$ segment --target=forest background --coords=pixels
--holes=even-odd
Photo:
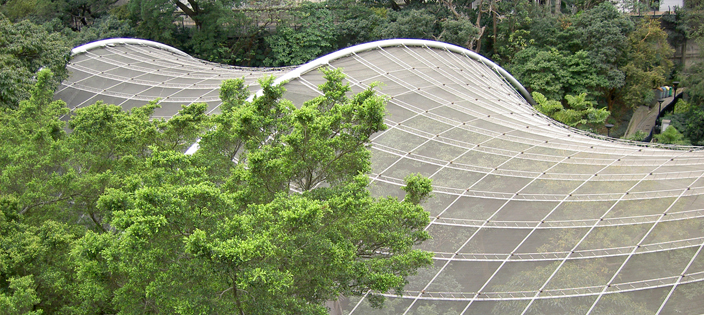
[[[386,38],[418,38],[442,41],[468,48],[490,58],[509,71],[531,92],[539,92],[548,99],[560,102],[565,110],[572,109],[564,96],[586,94],[586,100],[597,108],[608,110],[611,115],[606,122],[616,124],[611,134],[618,137],[624,133],[634,107],[655,104],[656,88],[677,81],[688,90],[688,99],[694,106],[683,105],[691,115],[676,117],[674,123],[692,144],[700,144],[704,139],[704,133],[696,132],[703,124],[687,117],[704,117],[701,107],[704,90],[701,80],[704,69],[701,59],[685,69],[683,60],[673,63],[673,47],[702,46],[702,1],[686,1],[686,8],[676,8],[655,19],[625,12],[646,12],[658,7],[658,2],[624,1],[617,6],[607,1],[562,0],[548,1],[445,0],[431,1],[407,0],[403,3],[385,0],[330,0],[313,3],[278,0],[243,1],[227,0],[136,0],[121,2],[117,0],[1,0],[0,11],[5,15],[4,28],[10,27],[8,23],[23,23],[41,26],[46,35],[34,34],[23,42],[44,41],[40,36],[51,36],[56,43],[55,52],[43,62],[54,64],[57,81],[65,77],[65,72],[58,69],[65,60],[65,49],[99,39],[114,37],[136,37],[165,43],[201,59],[232,65],[261,67],[298,65],[328,53],[357,44]],[[2,94],[0,101],[6,105],[27,96],[30,86],[25,79],[37,70],[41,62],[32,61],[28,72],[14,71],[25,66],[4,67],[5,75],[0,87],[12,91]],[[607,130],[601,124],[574,123],[577,127],[603,133]],[[562,115],[550,115],[569,124],[585,120],[565,117],[576,114],[563,111]]]
[[[0,137],[0,292],[0,313],[228,313],[324,313],[323,302],[340,296],[403,289],[405,277],[430,263],[430,255],[411,248],[429,237],[423,230],[429,217],[418,205],[429,196],[430,182],[420,177],[408,177],[405,201],[369,197],[364,173],[369,170],[368,135],[383,128],[383,99],[370,90],[348,99],[340,72],[327,71],[328,83],[321,87],[325,95],[297,110],[280,97],[284,90],[264,80],[265,95],[247,103],[249,93],[239,80],[224,82],[221,97],[226,105],[221,115],[207,117],[203,105],[186,106],[172,121],[149,120],[156,102],[125,113],[115,106],[98,103],[75,112],[66,123],[66,104],[52,99],[54,89],[68,74],[65,67],[72,47],[102,38],[135,37],[166,43],[204,60],[244,66],[280,66],[300,64],[344,47],[384,38],[423,38],[448,42],[479,52],[505,67],[527,88],[542,95],[541,101],[572,122],[570,110],[593,108],[610,112],[607,122],[623,125],[633,107],[654,103],[654,88],[678,80],[687,92],[687,101],[677,106],[678,128],[688,143],[704,144],[704,62],[686,68],[671,61],[674,45],[701,45],[704,36],[701,4],[693,3],[657,19],[621,13],[611,2],[558,0],[550,2],[478,0],[474,2],[453,0],[392,2],[331,0],[317,3],[149,0],[133,0],[123,4],[113,0],[1,0],[0,5]],[[192,157],[180,153],[197,138],[203,138],[201,151]],[[603,132],[602,128],[579,116],[574,126]],[[652,4],[626,4],[647,12]],[[301,128],[318,132],[310,137],[301,137]],[[304,194],[287,194],[293,186]],[[317,190],[322,180],[332,186]],[[301,160],[301,152],[317,153]]]

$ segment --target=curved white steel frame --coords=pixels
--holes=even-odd
[[[462,314],[471,313],[475,304],[490,301],[527,301],[517,313],[529,313],[532,305],[538,301],[549,299],[591,297],[586,314],[592,313],[601,299],[612,294],[664,289],[667,293],[656,312],[661,312],[680,285],[704,285],[704,267],[692,268],[696,264],[704,266],[704,258],[698,258],[704,246],[704,232],[681,236],[657,237],[663,228],[675,224],[704,222],[704,202],[696,202],[704,193],[704,154],[693,147],[673,147],[680,151],[664,150],[648,145],[638,147],[623,141],[608,141],[556,123],[539,114],[518,98],[533,102],[526,90],[507,72],[486,58],[458,46],[424,40],[394,39],[363,44],[326,55],[282,74],[275,83],[299,82],[299,93],[315,93],[315,84],[305,79],[315,75],[310,71],[351,58],[361,64],[370,63],[360,54],[377,50],[382,54],[391,47],[437,50],[460,55],[478,62],[475,76],[492,72],[497,78],[472,84],[509,83],[508,104],[495,99],[470,102],[473,108],[462,108],[446,99],[436,102],[442,106],[424,109],[399,99],[393,105],[410,113],[407,118],[387,118],[390,128],[376,136],[372,145],[374,152],[395,162],[373,171],[372,182],[393,187],[403,186],[402,176],[389,171],[397,164],[405,163],[431,167],[430,178],[440,179],[440,171],[473,174],[481,179],[458,183],[434,184],[435,196],[452,202],[438,205],[429,226],[445,233],[471,233],[458,236],[463,240],[447,250],[432,248],[439,269],[433,270],[430,278],[417,281],[426,286],[409,289],[403,299],[412,301],[401,313],[412,313],[415,304],[425,301],[463,302]],[[533,290],[506,289],[498,292],[490,285],[508,265],[517,263],[558,264]],[[450,263],[494,264],[499,266],[473,290],[448,291],[431,287],[444,271],[447,278]],[[560,278],[560,272],[583,261],[600,262],[614,259],[612,277],[597,285],[550,287],[551,281]],[[631,262],[674,252],[691,254],[686,261],[664,276],[619,277],[633,268]],[[566,248],[548,250],[519,250],[541,232],[557,236],[568,230],[579,231]],[[78,55],[88,51],[122,44],[155,47],[177,55],[195,59],[176,49],[150,41],[130,39],[111,39],[76,47],[72,53]],[[603,231],[616,231],[623,228],[639,230],[628,244],[605,244],[590,248],[588,238]],[[498,217],[510,203],[545,202],[548,212],[529,218]],[[468,244],[480,238],[479,232],[505,233],[519,238],[502,248],[472,249]],[[497,204],[482,216],[450,214],[451,207],[463,199],[491,201]],[[563,204],[606,204],[602,210],[576,218],[553,216]],[[461,153],[453,158],[432,157],[418,152],[424,145],[436,143]],[[413,136],[417,141],[404,150],[381,142],[385,136],[394,133]],[[438,115],[434,110],[445,109],[475,117],[470,123],[484,120],[494,125],[488,126],[465,124],[461,118]],[[568,188],[534,192],[526,192],[526,188],[539,181],[561,183]],[[521,184],[507,190],[477,187],[479,183],[491,177],[502,178],[504,185]],[[417,118],[447,127],[442,132],[430,132],[408,123]],[[478,159],[459,160],[468,153],[494,157],[498,160],[483,166]],[[617,191],[589,191],[586,186],[598,187],[612,182],[625,185]],[[644,211],[629,208],[649,200],[659,200],[658,208]],[[477,135],[476,139],[457,138],[446,133],[454,128]],[[517,160],[538,165],[529,169],[511,169],[504,165]],[[444,83],[427,81],[425,86],[438,88],[442,92],[453,92]],[[362,299],[350,308],[353,314],[364,313]],[[365,88],[352,74],[347,77],[356,87]],[[514,146],[491,146],[492,141],[503,141]],[[660,181],[675,183],[670,187],[654,187]],[[448,82],[455,78],[446,72],[440,76]],[[386,72],[388,80],[403,80]],[[439,65],[454,66],[450,61],[438,61]],[[493,92],[482,91],[482,97],[491,96]],[[563,171],[553,170],[558,166],[565,166]],[[564,153],[553,153],[549,150],[564,150]],[[187,153],[197,150],[195,143]],[[691,207],[679,207],[680,202]]]
[[[71,56],[82,54],[88,51],[100,48],[107,46],[116,45],[132,44],[133,45],[141,45],[153,47],[168,51],[185,57],[192,58],[193,57],[182,51],[171,46],[167,45],[157,42],[143,39],[129,38],[112,38],[92,42],[73,48],[71,52]]]
[[[535,102],[530,94],[513,76],[504,69],[485,57],[475,52],[462,47],[447,43],[420,39],[389,39],[371,42],[353,46],[337,51],[321,57],[309,62],[278,78],[275,83],[281,83],[299,77],[304,74],[321,66],[329,64],[331,61],[357,53],[380,48],[399,46],[416,46],[446,50],[464,55],[470,58],[485,64],[485,65],[498,73],[513,85],[530,104],[535,105]]]

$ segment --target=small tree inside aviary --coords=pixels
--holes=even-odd
[[[611,113],[604,108],[595,108],[593,102],[587,100],[587,94],[583,93],[576,96],[566,95],[565,98],[568,108],[565,108],[561,102],[556,100],[551,100],[547,98],[539,92],[533,92],[532,95],[537,104],[535,108],[542,113],[550,117],[571,127],[588,128],[595,128],[604,123]]]

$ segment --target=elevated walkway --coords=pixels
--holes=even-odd
[[[650,106],[640,106],[636,109],[635,109],[624,137],[628,138],[632,137],[638,130],[645,132],[646,134],[650,134],[654,127],[658,116],[659,115],[657,102],[655,105]],[[666,107],[674,101],[675,97],[666,97],[660,107],[660,111],[664,111]]]

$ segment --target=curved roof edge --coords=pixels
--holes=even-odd
[[[462,47],[446,43],[434,41],[418,39],[389,39],[360,44],[337,51],[316,59],[300,66],[280,77],[275,82],[276,84],[296,78],[331,61],[356,53],[380,48],[398,46],[419,46],[442,49],[465,55],[475,60],[483,63],[497,72],[507,80],[531,105],[535,105],[535,102],[530,94],[513,76],[504,69],[489,59],[475,52]],[[71,52],[71,56],[78,55],[94,49],[106,46],[118,44],[129,44],[150,46],[161,49],[186,57],[194,58],[188,54],[171,46],[149,40],[130,38],[114,38],[96,41],[73,48]],[[260,91],[255,94],[260,94]]]
[[[449,51],[465,55],[475,60],[483,63],[497,72],[507,80],[532,106],[536,104],[529,92],[509,73],[504,69],[489,59],[475,52],[462,47],[447,43],[420,39],[388,39],[361,44],[346,48],[321,57],[302,65],[290,72],[276,79],[276,84],[296,78],[306,73],[332,61],[355,53],[387,47],[402,46],[421,46],[431,48],[445,49]]]
[[[71,52],[71,56],[73,56],[85,53],[88,51],[106,46],[118,44],[129,44],[149,46],[165,50],[185,57],[194,58],[186,53],[171,46],[167,45],[157,42],[148,40],[132,38],[112,38],[92,42],[73,48]]]

